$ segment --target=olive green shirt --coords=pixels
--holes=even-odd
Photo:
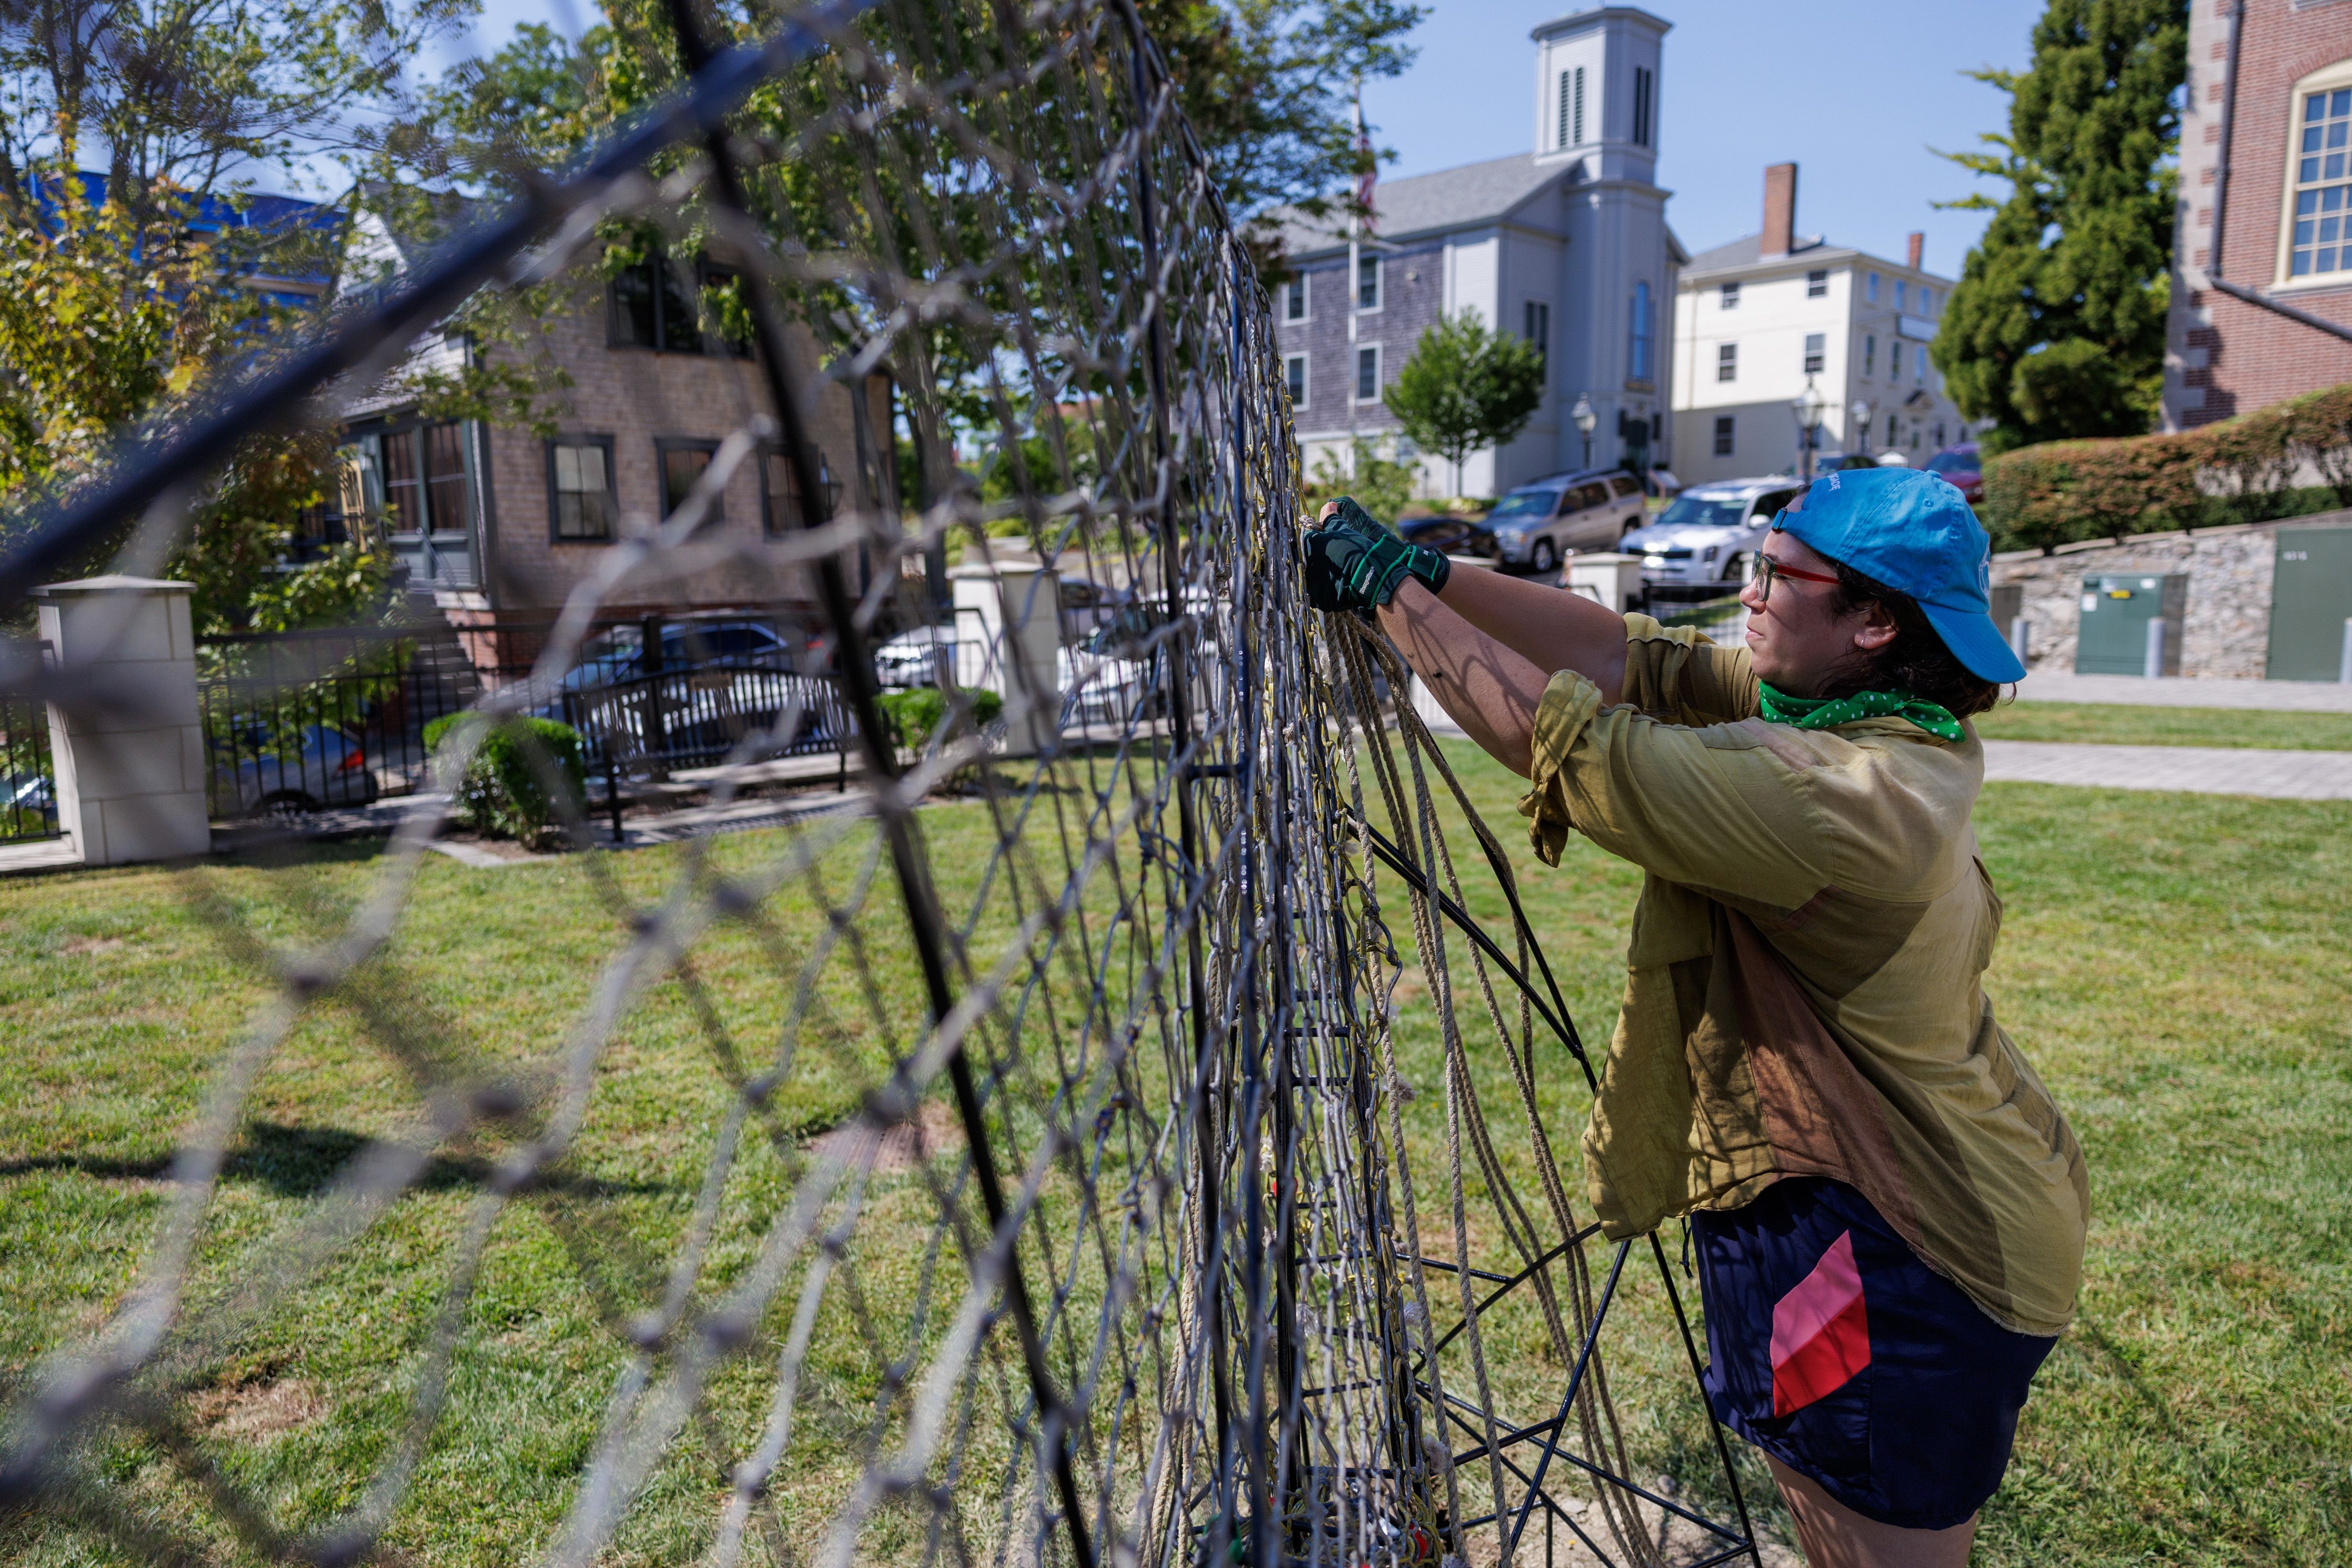
[[[1553,676],[1536,716],[1532,787],[1521,804],[1538,855],[1555,866],[1570,828],[1648,873],[1633,923],[1623,1004],[1583,1143],[1591,1198],[1611,1237],[1641,1235],[1677,1214],[1740,1207],[1782,1174],[1826,1175],[1858,1188],[1923,1258],[2006,1328],[2053,1336],[2073,1316],[2084,1246],[2088,1189],[2081,1150],[2045,1088],[1997,1022],[1980,978],[1991,957],[2002,911],[1969,826],[1984,763],[1972,726],[1953,744],[1892,716],[1807,731],[1763,721],[1748,654],[1631,614],[1622,702],[1604,708],[1597,687],[1573,671]]]

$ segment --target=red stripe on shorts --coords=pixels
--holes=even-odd
[[[1774,1417],[1785,1417],[1837,1390],[1870,1363],[1870,1352],[1864,1292],[1853,1254],[1851,1231],[1842,1232],[1810,1274],[1775,1305],[1769,1353],[1773,1377]]]

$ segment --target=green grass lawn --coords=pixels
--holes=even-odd
[[[2142,745],[2352,751],[2352,713],[2295,712],[2031,701],[2009,702],[1974,721],[1980,736],[1988,739]]]
[[[2332,1563],[2352,1525],[2352,805],[1991,785],[1979,826],[2009,918],[1990,987],[2008,1027],[2047,1078],[2087,1148],[2095,1204],[2082,1313],[2036,1384],[2008,1484],[1987,1511],[1979,1563]],[[129,868],[0,884],[0,1033],[12,1052],[0,1111],[0,1396],[52,1345],[104,1321],[157,1228],[173,1139],[264,992],[167,871]],[[449,1406],[387,1543],[414,1564],[491,1564],[529,1558],[553,1536],[623,1357],[584,1275],[624,1300],[657,1293],[730,1093],[691,994],[673,983],[648,991],[616,1041],[562,1184],[502,1222],[464,1330]],[[298,1526],[346,1508],[385,1448],[488,1146],[456,1148],[366,1240],[192,1375],[208,1451]],[[482,872],[429,857],[378,992],[484,1059],[516,1060],[544,1047],[585,1002],[625,926],[577,859]],[[215,1292],[267,1260],[266,1238],[309,1209],[361,1138],[397,1134],[410,1106],[406,1070],[346,1005],[309,1013],[264,1075],[231,1158],[198,1272]],[[860,929],[873,988],[828,970],[818,1026],[776,1101],[786,1152],[747,1153],[713,1237],[714,1271],[740,1269],[765,1215],[792,1188],[792,1141],[839,1121],[920,1019],[920,986],[888,920]],[[1587,1038],[1606,1039],[1637,877],[1582,847],[1556,872],[1535,865],[1510,805],[1513,782],[1457,747],[1454,758],[1519,867],[1532,917]],[[856,1471],[880,1345],[828,1318],[811,1356],[832,1372],[798,1426],[779,1491],[782,1533],[805,1548]],[[1695,1410],[1652,1285],[1635,1279],[1612,1376],[1641,1461],[1704,1490],[1712,1458],[1690,1447]],[[214,894],[278,939],[325,931],[369,885],[373,845],[207,868]],[[718,1457],[683,1441],[606,1555],[614,1564],[695,1560],[724,1484]],[[793,1004],[757,930],[726,926],[697,951],[697,980],[749,1058],[761,1059]],[[877,1323],[908,1300],[930,1208],[912,1173],[879,1178],[856,1254]],[[154,1444],[126,1436],[91,1457],[95,1474],[162,1518],[196,1510]],[[0,1560],[44,1566],[139,1560],[54,1521],[0,1518]],[[950,805],[923,814],[944,885],[969,899],[986,868],[982,808]],[[762,1415],[772,1359],[751,1358],[715,1390],[716,1430],[738,1451]],[[825,892],[791,887],[772,900],[771,926],[800,944],[859,868],[848,847],[824,864]],[[1438,1236],[1439,1092],[1419,1094],[1407,1131],[1427,1237]],[[1399,1022],[1401,1069],[1429,1091],[1441,1085],[1433,1020],[1408,974]],[[1498,1404],[1535,1398],[1548,1376],[1536,1337],[1497,1322]],[[1583,1092],[1563,1053],[1550,1056],[1538,1095],[1557,1146],[1572,1157]],[[685,860],[667,847],[614,861],[631,899],[654,899]],[[1500,1064],[1480,1058],[1476,1081],[1507,1152],[1517,1134]],[[779,835],[740,835],[709,847],[722,872],[774,854]],[[919,1548],[883,1521],[862,1544],[868,1562]],[[1502,905],[1464,860],[1475,913],[1499,923]],[[972,933],[977,954],[1007,928],[992,904]]]

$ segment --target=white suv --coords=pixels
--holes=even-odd
[[[1655,520],[1624,537],[1622,550],[1643,557],[1643,581],[1649,589],[1713,597],[1736,589],[1752,574],[1754,554],[1776,514],[1804,488],[1787,475],[1714,483],[1687,488]]]
[[[1485,521],[1496,539],[1499,562],[1508,566],[1524,566],[1541,575],[1556,569],[1564,556],[1579,551],[1613,550],[1626,531],[1638,525],[1643,515],[1643,492],[1638,480],[1623,471],[1589,470],[1554,475],[1517,488],[1503,497]]]

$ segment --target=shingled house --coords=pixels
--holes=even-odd
[[[1685,253],[1664,222],[1665,192],[1655,184],[1662,41],[1671,24],[1633,6],[1607,5],[1559,18],[1532,30],[1538,89],[1534,152],[1381,184],[1373,236],[1360,238],[1356,276],[1348,276],[1349,247],[1344,226],[1292,219],[1282,237],[1296,270],[1276,294],[1276,319],[1304,455],[1309,465],[1358,435],[1393,443],[1399,425],[1381,396],[1440,311],[1475,310],[1489,327],[1522,334],[1545,353],[1545,399],[1521,435],[1504,447],[1474,453],[1463,466],[1460,494],[1494,495],[1548,473],[1586,466],[1586,441],[1569,416],[1580,397],[1598,417],[1588,453],[1592,466],[1666,467],[1672,453],[1670,312]],[[1423,489],[1443,493],[1456,479],[1433,458],[1423,462]]]

